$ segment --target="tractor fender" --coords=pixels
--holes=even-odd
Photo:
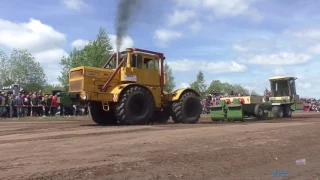
[[[119,99],[123,91],[128,88],[133,86],[137,86],[141,87],[145,89],[150,93],[154,100],[155,103],[155,101],[154,97],[151,91],[147,87],[140,84],[134,83],[129,83],[127,84],[122,84],[114,87],[110,92],[112,95],[113,93],[113,102],[118,102]]]
[[[182,88],[184,89],[179,89],[174,91],[169,94],[169,102],[176,101],[180,99],[183,94],[187,92],[191,92],[195,93],[198,97],[200,97],[199,93],[194,90],[190,88]]]

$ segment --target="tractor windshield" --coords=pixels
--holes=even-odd
[[[117,68],[116,65],[116,55],[107,65],[106,69],[116,69]],[[125,52],[123,55],[122,53],[120,57],[119,58],[119,62],[117,63],[120,63],[123,58],[126,59],[127,59],[127,55]],[[123,66],[125,67],[126,61]]]
[[[296,89],[295,84],[295,80],[291,79],[289,82],[290,87],[291,95],[296,95]]]
[[[272,96],[274,97],[289,96],[289,92],[288,81],[286,80],[279,80],[277,81],[271,81],[271,88]]]

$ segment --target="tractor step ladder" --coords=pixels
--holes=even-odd
[[[107,102],[102,102],[102,107],[104,111],[109,111],[110,110],[109,103]]]

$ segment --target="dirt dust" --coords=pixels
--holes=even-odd
[[[258,121],[225,123],[221,122],[211,122],[209,117],[202,117],[198,124],[188,125],[171,123],[164,125],[136,126],[97,126],[88,117],[74,118],[54,118],[19,120],[0,120],[0,180],[27,179],[71,179],[92,179],[96,180],[119,179],[149,180],[160,179],[179,179],[196,180],[225,179],[229,180],[284,179],[298,179],[309,180],[320,178],[320,113],[294,113],[292,118]],[[287,171],[289,177],[273,177],[273,171]],[[306,165],[296,165],[297,159],[306,159]]]

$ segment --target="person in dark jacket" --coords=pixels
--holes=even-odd
[[[0,98],[1,96],[1,100],[0,105],[1,106],[0,109],[0,118],[1,120],[1,116],[2,118],[4,114],[5,116],[6,111],[7,113],[5,105],[6,97],[4,92],[2,92]]]
[[[30,107],[29,107],[31,104],[29,98],[30,100],[29,95],[25,95],[27,96],[24,96],[23,102],[24,108],[23,107],[24,111],[24,116],[28,116],[29,115],[29,111]]]
[[[8,104],[10,109],[9,113],[9,117],[12,118],[13,117],[15,113],[15,108],[14,110],[15,104],[15,95],[11,94],[9,99],[9,103]]]
[[[32,116],[38,115],[39,117],[38,104],[38,100],[36,96],[36,94],[33,94],[31,98],[32,113],[31,111]]]
[[[15,101],[16,113],[18,118],[21,118],[22,114],[23,99],[21,97],[20,93],[15,97]]]

